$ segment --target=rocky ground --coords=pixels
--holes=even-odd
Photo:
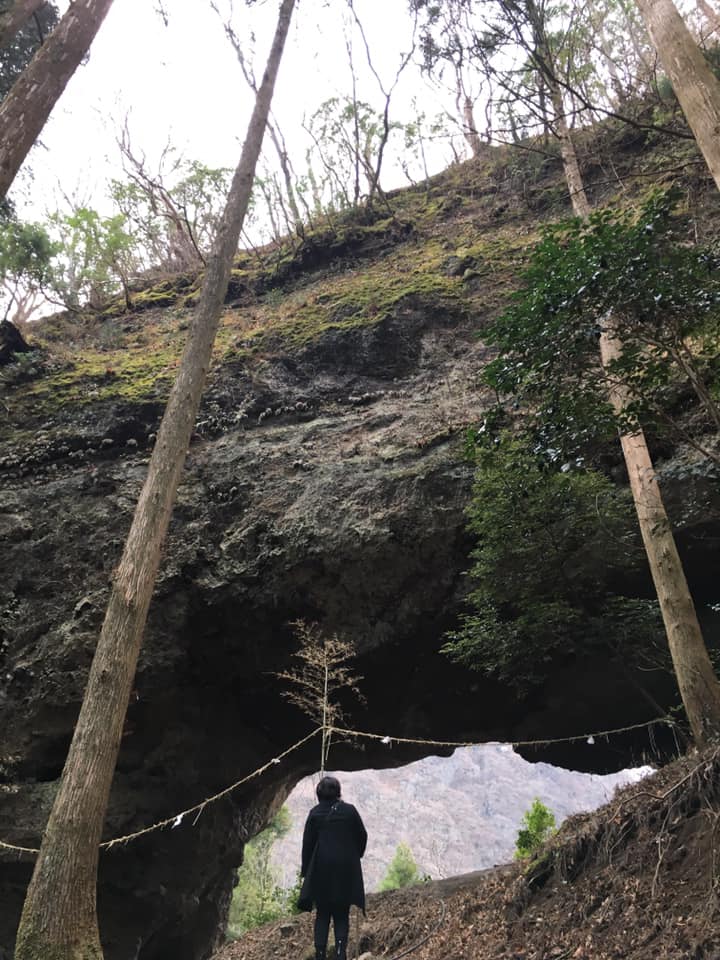
[[[680,760],[639,784],[626,788],[612,803],[593,814],[573,817],[536,860],[370,897],[366,919],[353,920],[351,956],[393,959],[408,955],[417,960],[620,960],[716,960],[720,957],[720,916],[718,910],[717,836],[720,752]],[[219,952],[213,960],[294,960],[311,957],[311,918],[306,916],[257,929]]]

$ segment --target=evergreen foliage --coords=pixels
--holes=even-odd
[[[493,389],[530,413],[536,447],[552,457],[580,456],[592,444],[636,423],[663,425],[697,444],[697,438],[689,437],[681,419],[679,399],[693,395],[711,422],[720,428],[720,414],[717,407],[720,333],[720,260],[715,250],[687,242],[688,222],[674,215],[676,192],[653,193],[639,210],[605,210],[592,214],[587,224],[577,219],[549,228],[536,248],[513,306],[483,334],[485,339],[498,347],[499,355],[488,367],[483,377]],[[609,365],[608,375],[627,384],[633,400],[616,416],[607,397],[608,378],[600,363],[598,341],[602,326],[610,325],[622,344],[622,356]]]
[[[291,824],[290,814],[286,807],[282,807],[270,825],[245,846],[243,863],[238,871],[238,878],[230,908],[227,935],[228,939],[236,939],[249,929],[275,920],[284,915],[297,912],[296,900],[299,890],[285,891],[279,884],[278,870],[271,862],[272,849],[276,841],[289,831]]]
[[[55,249],[56,257],[51,276],[51,286],[61,303],[69,309],[77,310],[86,304],[96,308],[101,307],[120,284],[128,295],[129,281],[137,263],[137,243],[127,228],[128,224],[123,214],[104,218],[95,210],[83,206],[68,214],[55,214],[51,219],[52,227],[59,239]]]
[[[638,555],[629,499],[604,476],[573,461],[558,466],[530,451],[520,439],[504,432],[494,441],[477,446],[475,453],[477,465],[472,500],[468,510],[470,530],[478,537],[470,575],[476,585],[469,597],[472,612],[463,617],[460,628],[451,634],[443,649],[452,658],[486,674],[492,674],[514,685],[521,692],[544,680],[551,660],[595,647],[630,661],[643,660],[663,637],[655,602],[618,596],[616,582]]]
[[[23,223],[10,216],[8,219],[0,219],[0,281],[4,283],[9,282],[25,282],[39,284],[47,282],[51,274],[51,260],[57,249],[42,225],[33,223]]]
[[[515,854],[516,859],[522,859],[532,856],[556,830],[555,816],[549,808],[545,806],[539,798],[535,798],[530,808],[523,815],[521,827],[517,834]]]
[[[397,847],[393,858],[388,867],[387,871],[378,888],[381,891],[393,890],[419,883],[424,879],[420,874],[419,869],[409,845],[401,841]]]

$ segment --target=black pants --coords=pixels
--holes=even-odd
[[[342,904],[318,904],[315,920],[314,933],[314,942],[316,947],[325,948],[327,944],[331,917],[333,922],[335,939],[336,944],[340,941],[347,943],[349,932],[349,919],[350,905]]]

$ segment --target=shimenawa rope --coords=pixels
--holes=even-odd
[[[100,843],[100,850],[109,850],[117,846],[126,844],[140,837],[167,827],[177,828],[187,816],[194,814],[193,827],[206,807],[228,795],[242,785],[259,776],[309,741],[325,728],[320,726],[259,768],[215,794],[186,809],[132,833]],[[661,723],[674,726],[675,722],[670,717],[658,717],[649,721],[591,733],[549,739],[512,741],[509,745],[515,747],[544,746],[562,743],[585,741],[592,746],[597,739],[648,727]],[[457,748],[485,745],[488,741],[453,741],[398,737],[331,726],[329,732],[351,737],[377,740],[386,745],[404,744]],[[36,855],[40,849],[15,845],[0,840],[0,850],[10,851],[17,854]]]

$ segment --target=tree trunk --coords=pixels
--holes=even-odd
[[[294,222],[293,227],[300,236],[303,230],[302,218],[298,206],[292,180],[292,172],[289,158],[284,138],[280,129],[270,122],[267,128],[276,150],[284,182],[287,199]]]
[[[671,0],[636,0],[649,34],[660,60],[672,83],[676,95],[695,138],[716,183],[720,189],[720,81],[716,78],[677,10]]]
[[[620,439],[640,528],[664,623],[678,685],[696,745],[700,747],[720,736],[720,688],[707,652],[695,609],[661,496],[658,483],[643,431],[639,426],[635,431],[621,435]],[[565,119],[561,93],[557,84],[550,83],[550,90],[561,147],[564,169],[574,210],[578,218],[587,219],[591,211],[571,137]],[[600,337],[600,355],[604,367],[622,354],[622,343],[613,335],[612,324],[607,324]],[[623,410],[631,399],[629,390],[622,383],[609,383],[609,395],[616,412]]]
[[[696,745],[700,747],[720,737],[720,686],[709,658],[675,542],[643,431],[639,426],[635,431],[621,435],[621,442],[641,532],[667,635],[669,647],[679,688]],[[604,367],[621,355],[621,342],[613,335],[611,326],[603,331],[600,341],[601,356]],[[614,409],[619,413],[627,407],[631,399],[629,391],[622,383],[613,382],[608,389]]]
[[[0,47],[6,45],[19,31],[30,18],[35,13],[45,4],[46,0],[15,0],[11,7],[0,15]]]
[[[177,378],[170,396],[125,547],[113,580],[110,599],[70,749],[23,909],[16,945],[15,960],[102,960],[97,922],[96,899],[98,849],[130,692],[164,540],[197,413],[242,224],[246,213],[276,77],[296,0],[283,0],[273,43],[239,162],[208,263],[200,301],[191,325]]]
[[[547,87],[552,108],[554,125],[560,144],[564,171],[575,216],[585,219],[590,215],[591,208],[585,190],[572,136],[568,127],[562,90],[557,79],[557,68],[547,36],[546,12],[539,8],[533,0],[528,0],[527,13],[532,31],[533,43],[528,52],[536,67],[538,80],[538,90],[543,117],[546,117],[545,87]]]
[[[50,36],[18,79],[0,106],[0,199],[6,195],[19,169],[43,128],[52,110],[79,64],[86,55],[96,34],[112,4],[112,0],[75,0]]]
[[[475,124],[473,104],[471,99],[466,93],[463,98],[463,103],[462,110],[464,123],[463,130],[465,138],[469,145],[474,159],[478,157],[482,154],[482,143]]]
[[[571,133],[567,125],[561,93],[558,85],[554,84],[550,86],[551,99],[555,116],[554,121],[560,145],[564,171],[575,216],[585,219],[590,216],[591,208],[586,193]]]

